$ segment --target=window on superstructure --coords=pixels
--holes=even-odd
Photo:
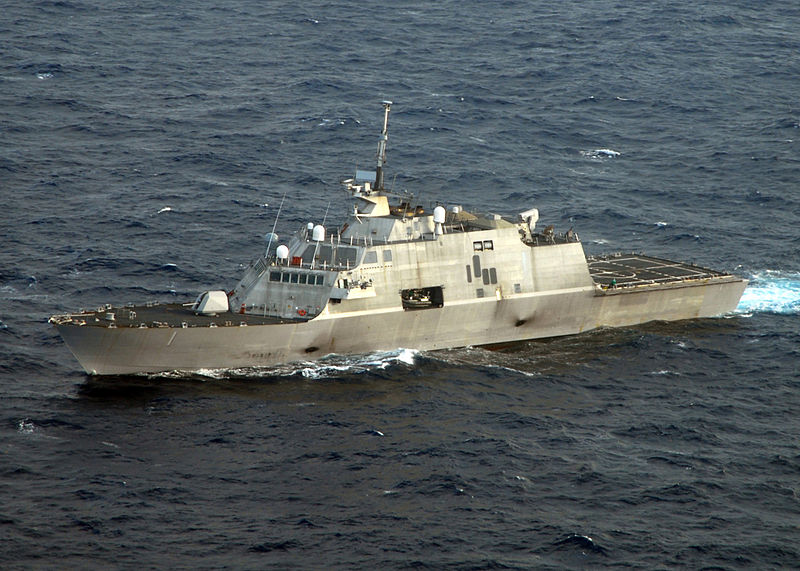
[[[474,251],[482,251],[483,249],[483,242],[479,241],[474,241],[473,243],[473,247]]]
[[[298,283],[298,275],[297,273],[293,273],[289,275],[291,276],[290,282],[296,284]]]
[[[338,246],[336,250],[336,263],[340,265],[355,266],[357,262],[358,248],[347,246]]]
[[[282,273],[281,276],[281,281],[284,283],[289,283],[290,278],[290,274],[288,273]]]
[[[307,277],[309,277],[305,274],[300,274],[299,277],[299,283],[302,284],[306,284],[307,282]]]
[[[372,250],[366,252],[364,259],[364,263],[367,264],[377,264],[378,261],[377,252],[378,251]]]
[[[333,247],[329,244],[319,244],[318,249],[316,255],[316,260],[317,264],[331,265],[333,257]]]
[[[302,263],[305,265],[310,265],[313,261],[316,248],[316,243],[311,245],[307,246],[302,256]]]
[[[281,273],[277,271],[271,271],[269,275],[269,280],[272,282],[279,282],[281,278]]]
[[[493,250],[493,241],[491,240],[484,240],[483,243],[483,250]]]
[[[383,250],[383,263],[387,263],[392,261],[392,251],[390,250]]]

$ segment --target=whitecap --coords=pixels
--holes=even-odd
[[[159,210],[157,214],[160,214],[166,212],[171,212],[173,209],[171,207],[167,206],[168,207],[163,207],[163,208]]]
[[[585,157],[593,159],[597,159],[614,158],[619,157],[621,153],[612,149],[606,148],[602,148],[594,150],[590,151],[581,151],[581,154]]]
[[[334,120],[328,119],[322,119],[322,122],[316,125],[322,127],[328,127],[345,125],[346,121],[343,119],[338,119]]]
[[[227,187],[229,186],[229,183],[212,179],[201,179],[201,181],[211,185]]]
[[[658,227],[661,228],[668,226],[668,223],[664,221],[659,221],[654,224]]]
[[[38,430],[36,426],[31,420],[27,419],[20,420],[17,424],[17,428],[18,432],[25,434],[32,434]]]

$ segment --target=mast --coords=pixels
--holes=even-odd
[[[386,145],[388,138],[388,118],[392,102],[390,101],[382,101],[385,111],[383,128],[379,142],[377,156],[376,176],[375,183],[375,189],[379,191],[383,191],[384,187],[383,166],[386,161]]]

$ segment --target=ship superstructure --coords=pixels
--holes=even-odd
[[[457,205],[436,205],[429,211],[416,203],[412,195],[388,192],[383,183],[391,102],[386,101],[375,171],[358,171],[342,184],[353,206],[342,226],[333,229],[309,223],[284,242],[268,233],[266,251],[252,262],[232,291],[205,291],[192,303],[100,308],[96,310],[50,318],[86,371],[94,375],[265,366],[317,358],[332,353],[358,353],[402,347],[426,350],[460,346],[493,344],[579,333],[594,328],[632,325],[654,320],[676,320],[719,315],[734,310],[747,282],[731,274],[640,255],[614,255],[588,259],[576,232],[557,233],[552,226],[537,229],[539,214],[535,207],[510,219],[499,214],[470,212]]]

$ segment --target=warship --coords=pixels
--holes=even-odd
[[[386,100],[375,170],[361,171],[341,182],[352,207],[342,225],[333,229],[309,222],[283,243],[273,231],[267,234],[265,252],[250,263],[240,281],[229,291],[206,291],[186,303],[155,303],[121,306],[105,305],[94,310],[54,316],[49,319],[86,372],[92,375],[120,375],[215,369],[257,368],[317,359],[330,354],[358,354],[401,348],[431,350],[468,346],[500,345],[525,340],[577,334],[598,328],[631,326],[657,320],[669,321],[718,316],[735,309],[748,281],[721,271],[639,254],[614,254],[588,258],[575,231],[556,232],[552,224],[538,230],[539,211],[534,207],[511,218],[500,214],[472,212],[457,204],[440,204],[428,210],[417,204],[411,193],[388,190],[384,183],[390,102]]]

